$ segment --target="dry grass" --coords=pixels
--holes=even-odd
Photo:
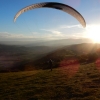
[[[100,96],[100,72],[96,69],[95,64],[91,63],[93,64],[82,65],[80,66],[79,64],[67,66],[68,67],[63,67],[55,69],[54,68],[52,72],[49,70],[43,70],[31,71],[23,72],[5,73],[1,73],[0,76],[0,100],[99,100]]]

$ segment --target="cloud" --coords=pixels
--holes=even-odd
[[[85,37],[85,33],[83,27],[82,30],[80,25],[69,25],[71,26],[65,25],[61,25],[63,26],[58,27],[55,29],[40,29],[39,32],[34,32],[36,31],[31,32],[31,34],[17,34],[6,32],[0,32],[0,40],[8,40],[6,39],[11,40],[35,40],[33,41],[37,40],[35,41],[40,40],[45,40],[60,39],[75,38],[80,38]],[[72,29],[75,28],[74,30]]]
[[[100,29],[100,24],[88,24],[86,28],[87,29],[92,28],[96,28]]]
[[[46,40],[54,40],[61,39],[74,38],[79,38],[78,34],[62,34],[58,31],[52,31],[52,34],[48,33],[50,34],[44,33],[46,34],[38,34],[40,33],[36,34],[27,35],[21,34],[13,34],[5,32],[0,33],[0,40],[3,41],[9,41],[7,40],[13,41],[11,40],[16,41],[20,41],[18,40],[23,41],[28,41],[26,40],[31,41],[32,40],[33,41]]]
[[[28,36],[23,34],[14,34],[6,32],[0,32],[0,40],[17,40],[27,38],[32,38],[32,36]]]
[[[56,30],[52,30],[44,29],[40,29],[44,31],[50,32],[56,35],[61,35],[61,32]]]
[[[68,26],[69,25],[63,25],[55,29],[40,29],[44,31],[51,32],[49,33],[48,34],[49,39],[61,39],[74,38],[74,39],[78,38],[82,38],[86,37],[86,35],[85,31],[81,25],[80,24],[76,25],[72,25]],[[73,30],[71,29],[76,28]]]
[[[60,25],[60,29],[69,28],[82,28],[82,26],[80,25],[69,25],[71,26],[66,25],[62,25],[61,27]]]
[[[0,38],[21,38],[25,36],[22,34],[13,34],[6,32],[0,32]]]
[[[30,40],[34,41],[32,40],[36,41],[41,40],[46,40],[53,39],[53,36],[55,35],[51,34],[41,34],[37,32],[31,32],[33,33],[29,35],[21,34],[14,34],[6,32],[0,32],[0,41],[6,41],[10,40],[10,41],[14,40],[15,41],[19,40],[24,41],[22,40],[27,40],[32,41]]]
[[[5,38],[10,36],[11,35],[7,32],[0,32],[0,36],[1,38],[4,37],[5,37]]]

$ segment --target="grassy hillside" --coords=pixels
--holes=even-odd
[[[52,72],[49,70],[43,70],[31,71],[21,72],[5,73],[1,73],[0,76],[0,99],[3,100],[100,100],[100,73],[99,66],[97,66],[93,63],[85,65],[82,65],[76,64],[68,66],[64,66],[60,68],[54,68]]]
[[[22,65],[24,64],[25,66],[25,63],[32,61],[31,60],[33,61],[42,57],[54,50],[58,48],[59,47],[55,47],[41,46],[25,47],[25,46],[9,45],[1,45],[0,43],[0,72],[2,72],[11,71],[12,67],[15,71],[16,70],[16,67],[19,67],[19,68],[17,68],[19,70],[23,68],[21,68],[20,67],[20,65],[23,67]]]
[[[0,72],[4,72],[19,71],[26,71],[37,69],[47,69],[49,68],[48,61],[50,59],[54,60],[53,61],[53,68],[57,68],[62,66],[66,66],[72,64],[81,63],[79,64],[84,64],[94,62],[96,62],[97,59],[100,58],[100,44],[84,43],[80,44],[69,45],[64,47],[53,47],[39,46],[31,47],[17,46],[13,46],[1,45],[0,48]]]
[[[47,69],[48,68],[48,64],[46,62],[50,59],[52,59],[54,61],[53,64],[55,68],[58,67],[65,65],[68,65],[76,63],[84,64],[86,63],[95,62],[100,56],[100,44],[84,43],[82,44],[76,44],[63,47],[54,51],[43,57],[39,59],[35,60],[36,61],[32,63],[34,66],[34,63],[36,67],[37,65],[37,68]]]

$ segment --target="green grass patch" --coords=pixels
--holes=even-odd
[[[71,73],[73,72],[72,69],[74,69],[74,66],[70,66],[73,68],[69,69],[67,67],[54,69],[53,69],[52,73],[50,70],[40,70],[32,71],[20,72],[4,73],[0,73],[0,100],[99,100],[100,96],[100,72],[96,69],[95,64],[91,63],[92,64],[83,65],[79,66],[78,70],[73,74]]]

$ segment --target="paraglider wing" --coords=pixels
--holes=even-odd
[[[43,2],[45,3],[40,3],[31,5],[26,7],[22,9],[16,14],[14,18],[14,23],[18,17],[19,16],[23,13],[29,10],[35,9],[38,8],[47,7],[48,8],[52,8],[56,9],[61,10],[71,15],[77,19],[83,27],[86,27],[86,23],[84,19],[80,13],[73,8],[67,5],[61,3],[51,2]]]

